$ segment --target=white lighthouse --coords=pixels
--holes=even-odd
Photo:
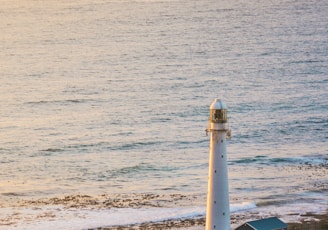
[[[210,142],[209,165],[208,191],[207,198],[206,226],[206,230],[230,230],[230,211],[229,202],[228,179],[227,157],[226,150],[226,142],[227,138],[230,138],[230,131],[227,119],[227,106],[219,99],[215,99],[210,108],[210,113],[208,131],[210,134]]]

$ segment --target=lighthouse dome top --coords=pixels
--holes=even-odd
[[[220,99],[218,98],[216,98],[213,102],[210,107],[210,109],[221,110],[223,109],[224,110],[228,109],[227,108],[226,104]]]

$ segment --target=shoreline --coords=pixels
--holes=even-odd
[[[202,217],[193,219],[173,220],[169,220],[161,222],[153,222],[141,224],[122,226],[102,227],[88,229],[91,230],[126,230],[131,229],[140,230],[161,229],[166,230],[164,229],[171,230],[203,230],[205,226],[205,217]],[[303,229],[305,225],[309,229],[324,230],[328,230],[328,209],[327,212],[323,214],[315,214],[309,213],[301,215],[304,219],[300,222],[296,223],[294,222],[288,223],[288,230],[294,230]],[[239,226],[239,225],[233,227],[233,229]],[[233,218],[232,221],[233,223]]]
[[[328,211],[324,214],[314,214],[308,213],[304,215],[300,215],[305,218],[301,223],[288,223],[288,230],[294,230],[303,229],[302,227],[306,225],[307,227],[308,225],[308,229],[325,230],[327,230],[328,228]]]
[[[98,230],[123,230],[132,229],[145,230],[152,229],[175,230],[203,230],[205,225],[205,206],[196,206],[202,202],[203,196],[188,195],[180,194],[159,194],[145,193],[143,194],[101,194],[96,196],[84,195],[67,195],[67,196],[28,200],[20,199],[13,202],[13,199],[8,199],[6,203],[1,205],[3,210],[0,216],[0,229],[9,229],[4,226],[12,227],[10,229],[20,229],[20,226],[30,225],[30,229],[42,229],[42,226],[48,226],[48,229],[56,229],[57,225],[63,228]],[[297,204],[291,203],[284,205],[255,206],[255,203],[244,202],[237,205],[235,204],[230,205],[234,211],[230,215],[232,229],[236,228],[247,221],[276,216],[289,225],[288,230],[306,229],[311,230],[328,230],[328,211],[325,198],[321,202],[316,205],[312,203]],[[307,229],[307,222],[313,223],[313,227]],[[302,223],[306,225],[300,227]]]

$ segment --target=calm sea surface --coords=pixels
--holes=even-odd
[[[205,213],[208,165],[209,139],[205,133],[210,105],[217,96],[227,103],[229,122],[232,128],[232,138],[227,145],[228,157],[230,196],[233,222],[235,226],[248,219],[277,215],[287,221],[299,221],[306,212],[321,213],[328,209],[328,2],[324,0],[231,1],[225,0],[134,0],[47,0],[1,0],[0,12],[0,229],[59,229],[78,229],[116,225],[124,225],[171,219],[204,217]]]

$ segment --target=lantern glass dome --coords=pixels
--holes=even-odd
[[[218,123],[226,123],[227,121],[227,110],[225,109],[211,109],[210,114],[210,118],[211,122]]]
[[[226,123],[227,121],[227,107],[224,102],[223,102],[219,99],[215,99],[213,103],[211,104],[210,109],[210,121],[214,123]]]

